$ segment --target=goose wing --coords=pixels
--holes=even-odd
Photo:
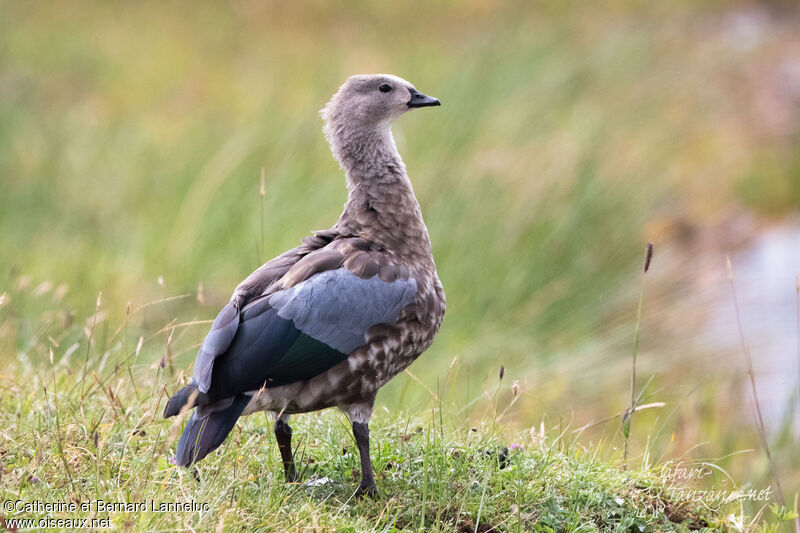
[[[369,249],[369,245],[358,238],[347,241],[335,241],[329,246],[309,254],[294,265],[263,295],[253,299],[239,309],[233,301],[221,312],[199,352],[195,367],[194,382],[201,393],[207,393],[209,402],[265,386],[275,386],[312,378],[345,359],[354,350],[365,343],[368,330],[375,325],[396,322],[405,306],[413,302],[417,292],[417,283],[405,268],[392,262],[387,254]]]
[[[241,310],[251,301],[262,296],[266,290],[287,273],[300,261],[309,255],[328,246],[338,236],[335,230],[316,231],[313,236],[303,239],[301,245],[265,263],[238,285],[230,301],[218,314],[197,355],[194,368],[194,381],[198,384],[206,384],[210,381],[214,360],[226,352],[235,337],[239,325]],[[200,385],[200,392],[206,392],[207,386]]]

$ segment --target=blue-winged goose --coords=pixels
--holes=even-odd
[[[322,111],[325,136],[346,175],[348,198],[337,224],[302,241],[301,245],[262,265],[237,287],[229,303],[218,314],[196,357],[192,382],[169,399],[163,416],[171,417],[186,409],[195,409],[178,443],[176,459],[180,466],[197,462],[222,443],[240,416],[263,410],[276,412],[274,430],[288,481],[296,480],[288,415],[337,406],[349,416],[361,458],[362,479],[357,493],[377,494],[369,454],[369,423],[377,390],[414,361],[433,342],[445,310],[445,296],[434,264],[428,230],[391,132],[391,122],[412,108],[441,105],[439,101],[417,91],[409,82],[391,75],[358,75],[346,80]]]

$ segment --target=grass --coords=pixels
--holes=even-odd
[[[629,448],[629,442],[632,420],[638,405],[638,401],[636,391],[636,360],[638,352],[639,338],[644,297],[644,276],[649,269],[653,254],[654,249],[652,243],[647,243],[645,257],[643,264],[642,280],[641,284],[636,316],[636,321],[634,333],[632,357],[630,391],[630,405],[623,418],[623,433],[625,441],[623,455],[626,462],[628,458]],[[638,395],[639,398],[645,393],[646,385]]]
[[[757,390],[751,355],[745,337],[740,316],[738,300],[736,293],[734,276],[730,258],[726,258],[728,275],[740,338],[742,351],[744,357],[751,389],[756,418],[758,426],[759,435],[776,484],[776,490],[778,501],[782,502],[786,501],[784,497],[779,475],[774,463],[770,449],[767,433],[759,400]]]
[[[268,417],[259,413],[243,420],[220,450],[202,462],[195,473],[169,464],[183,422],[160,419],[166,392],[176,387],[170,346],[176,324],[140,343],[127,343],[128,322],[112,333],[94,315],[60,331],[47,327],[47,316],[36,329],[48,334],[28,345],[31,351],[46,350],[51,358],[39,364],[18,365],[0,379],[4,392],[0,412],[2,463],[1,499],[5,501],[73,503],[92,506],[84,512],[39,510],[2,513],[8,527],[12,518],[96,518],[102,526],[128,530],[238,529],[272,531],[313,530],[362,531],[587,531],[591,530],[682,531],[704,525],[724,528],[727,517],[704,509],[695,502],[671,498],[672,480],[659,475],[657,468],[624,470],[545,427],[520,433],[504,425],[505,409],[498,410],[496,387],[489,402],[494,413],[479,427],[465,423],[464,408],[447,407],[446,399],[438,396],[428,417],[381,409],[372,425],[372,455],[383,496],[376,500],[358,500],[351,497],[359,478],[357,453],[346,418],[333,411],[294,418],[296,456],[303,481],[325,480],[315,487],[283,483],[282,468]],[[86,346],[84,365],[74,365],[82,355],[77,349],[59,358],[52,355],[77,337]],[[164,505],[176,502],[206,504],[201,510],[161,511]],[[144,504],[145,510],[110,505]],[[479,401],[471,409],[483,409]]]
[[[371,425],[371,451],[382,496],[374,501],[352,498],[360,476],[358,456],[347,419],[335,410],[293,418],[295,452],[302,483],[285,485],[269,416],[258,413],[241,420],[224,445],[193,470],[180,469],[170,462],[184,420],[163,420],[160,415],[167,397],[183,380],[183,372],[174,366],[174,357],[182,348],[181,330],[205,326],[169,319],[164,326],[148,324],[175,300],[160,301],[131,310],[117,327],[110,326],[100,297],[94,314],[58,322],[65,309],[51,297],[16,291],[0,307],[0,332],[5,336],[12,332],[25,334],[27,364],[12,365],[0,378],[0,439],[0,500],[88,505],[84,511],[35,509],[2,512],[7,527],[13,518],[96,519],[95,526],[126,530],[375,531],[637,531],[738,530],[738,524],[758,521],[747,517],[740,502],[703,501],[692,493],[692,482],[669,473],[669,463],[630,463],[608,442],[586,448],[569,428],[542,425],[522,431],[508,424],[506,416],[520,395],[520,384],[501,378],[465,405],[456,405],[450,392],[459,386],[459,364],[454,360],[437,393],[431,390],[428,415],[387,408],[378,409]],[[775,518],[761,524],[759,530],[770,531]],[[17,312],[26,309],[25,320],[19,323]],[[31,320],[35,309],[42,311],[37,321]],[[779,518],[789,520],[794,516],[785,512]],[[195,505],[175,509],[171,504]]]
[[[546,436],[569,462],[577,452],[614,471],[623,440],[617,418],[629,405],[631,334],[640,331],[635,374],[651,381],[637,404],[635,427],[628,440],[630,472],[649,471],[676,458],[719,465],[740,487],[764,489],[775,482],[756,427],[748,416],[748,376],[731,362],[742,360],[738,350],[702,343],[703,310],[675,306],[702,273],[664,271],[686,238],[741,212],[742,205],[765,217],[797,210],[797,135],[763,113],[793,118],[793,108],[769,92],[796,42],[796,15],[786,7],[752,7],[769,22],[750,47],[741,47],[738,18],[752,13],[735,2],[660,3],[610,2],[602,12],[575,3],[510,1],[498,6],[477,1],[338,5],[236,2],[183,5],[148,2],[120,5],[88,1],[50,5],[0,0],[0,296],[0,358],[3,370],[5,490],[33,474],[27,466],[15,480],[10,454],[50,450],[59,463],[58,495],[79,491],[94,433],[124,459],[129,445],[167,455],[166,426],[150,413],[166,385],[171,391],[188,369],[208,324],[236,284],[259,264],[334,221],[344,200],[343,179],[321,135],[317,112],[347,74],[389,70],[443,100],[443,108],[416,112],[399,120],[394,130],[425,214],[448,299],[448,314],[434,346],[406,374],[398,377],[379,395],[379,430],[390,436],[402,417],[429,428],[432,397],[438,413],[458,413],[445,440],[453,447],[468,448],[469,427],[479,427],[487,448],[508,443],[522,430],[546,422]],[[766,437],[788,501],[800,490],[800,456],[796,455],[797,404],[794,398]],[[633,321],[640,246],[651,240],[659,249],[639,327]],[[124,463],[109,474],[115,483],[144,475],[151,491],[170,467],[148,463],[145,472]],[[48,382],[47,410],[21,427],[14,417],[32,402],[42,408]],[[468,505],[471,520],[494,521],[499,514],[481,503]],[[759,503],[743,502],[736,516],[770,517]],[[716,488],[728,478],[718,472],[697,484]],[[147,412],[147,436],[131,436]],[[496,369],[505,366],[505,384],[496,388]],[[271,443],[258,458],[275,461]],[[436,454],[427,457],[440,466],[450,458]],[[409,488],[408,506],[423,498]],[[243,432],[267,424],[250,420]]]

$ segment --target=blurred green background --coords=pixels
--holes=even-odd
[[[800,16],[793,3],[769,2],[506,2],[468,1],[424,2],[0,2],[0,287],[8,314],[0,327],[2,358],[19,366],[48,354],[33,341],[93,314],[97,294],[103,291],[102,319],[113,332],[127,309],[173,295],[188,297],[151,306],[137,316],[143,331],[155,331],[172,320],[211,320],[241,278],[309,233],[333,225],[345,199],[344,179],[322,136],[318,111],[348,75],[382,71],[400,75],[443,102],[442,108],[415,112],[399,120],[393,128],[429,226],[439,272],[448,296],[448,313],[436,344],[411,369],[423,385],[402,374],[378,398],[389,410],[429,411],[433,396],[466,407],[497,385],[499,366],[507,371],[498,396],[508,402],[512,380],[523,390],[505,422],[576,428],[617,413],[629,403],[630,358],[644,244],[653,240],[657,252],[645,284],[639,386],[652,376],[643,401],[668,403],[637,415],[633,433],[637,458],[653,461],[671,457],[714,458],[753,449],[718,461],[741,483],[763,487],[773,482],[756,431],[725,269],[725,254],[733,254],[735,270],[764,234],[778,227],[789,236],[775,245],[790,256],[784,295],[791,302],[779,332],[795,343],[787,350],[754,352],[758,363],[769,360],[758,380],[784,488],[800,487],[800,460],[796,453],[798,425],[795,290],[797,221],[793,218],[800,204]],[[174,347],[176,368],[189,368],[208,324],[183,327]],[[620,443],[618,418],[583,432],[583,441]],[[741,291],[761,294],[758,268],[743,279]],[[771,316],[767,303],[755,301],[746,316]],[[258,175],[265,172],[263,241]],[[64,312],[40,318],[55,299]]]

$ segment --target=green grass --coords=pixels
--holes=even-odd
[[[169,442],[169,423],[146,423],[138,427],[114,420],[105,424],[96,447],[76,422],[62,427],[67,467],[56,450],[41,444],[51,440],[55,425],[25,410],[17,423],[27,428],[30,440],[22,443],[12,465],[20,478],[10,480],[3,490],[3,499],[34,501],[172,502],[189,501],[208,504],[208,512],[150,512],[123,512],[82,513],[78,516],[111,517],[111,527],[141,530],[177,530],[189,527],[209,531],[221,525],[233,530],[293,531],[298,528],[345,531],[473,531],[562,531],[616,530],[621,531],[686,531],[688,526],[706,523],[718,524],[722,521],[668,499],[669,489],[650,472],[625,472],[546,439],[533,443],[525,437],[525,450],[510,452],[507,460],[501,464],[498,451],[506,441],[487,435],[482,428],[473,433],[462,431],[435,435],[416,420],[393,421],[397,414],[378,416],[372,430],[372,453],[382,496],[375,500],[358,500],[351,497],[358,482],[358,455],[344,419],[335,413],[308,416],[294,426],[303,479],[302,483],[285,485],[273,436],[265,430],[264,417],[257,415],[237,429],[223,449],[203,462],[196,477],[168,463],[165,442]],[[303,481],[325,478],[330,482],[316,487],[304,486]],[[5,517],[41,517],[42,513],[5,513]],[[124,414],[149,417],[136,409]],[[53,513],[63,518],[76,514]],[[70,491],[69,478],[77,487]],[[90,410],[87,417],[100,415]]]
[[[53,296],[19,291],[7,295],[0,311],[0,332],[4,338],[14,331],[25,350],[18,353],[18,362],[0,376],[0,445],[0,501],[88,504],[87,511],[3,510],[3,518],[97,518],[101,527],[139,531],[196,530],[319,531],[685,531],[689,529],[733,530],[737,521],[753,522],[737,501],[704,504],[686,491],[696,488],[693,481],[664,474],[670,463],[627,462],[610,442],[585,447],[571,428],[541,425],[527,430],[516,428],[506,419],[520,396],[519,384],[502,377],[463,405],[453,402],[460,381],[457,363],[444,375],[438,392],[430,391],[429,413],[412,413],[398,406],[378,409],[371,425],[371,453],[382,497],[371,501],[351,497],[360,477],[358,455],[347,419],[333,410],[293,417],[295,454],[302,482],[286,485],[269,415],[258,413],[241,420],[222,447],[190,471],[170,464],[185,416],[165,421],[160,415],[167,397],[183,380],[184,371],[173,362],[183,348],[183,332],[190,328],[173,318],[164,325],[149,325],[175,302],[164,301],[130,311],[122,323],[114,327],[106,317],[103,303],[91,317],[71,316]],[[201,505],[194,510],[162,511],[163,505],[179,502]],[[145,509],[108,509],[108,504],[145,504]],[[313,488],[303,483],[325,478],[327,482]],[[760,530],[771,531],[770,522],[764,522]]]
[[[299,484],[285,485],[269,417],[259,413],[242,420],[222,448],[201,463],[196,473],[169,464],[183,421],[161,419],[165,392],[175,389],[169,342],[176,337],[166,332],[145,343],[130,342],[127,324],[114,336],[92,318],[61,331],[47,328],[52,339],[31,339],[30,351],[57,349],[76,338],[93,338],[92,348],[37,364],[18,365],[0,379],[4,391],[0,413],[2,456],[1,501],[73,502],[92,506],[88,512],[3,512],[4,518],[109,518],[110,528],[132,530],[216,529],[279,531],[303,530],[374,531],[683,531],[703,524],[724,527],[726,518],[670,496],[673,486],[653,468],[624,470],[589,453],[562,435],[544,429],[521,433],[506,427],[495,396],[490,403],[495,412],[476,428],[465,422],[464,409],[433,402],[430,416],[411,415],[399,410],[379,410],[372,425],[372,455],[382,496],[375,500],[359,500],[351,497],[359,479],[357,451],[344,415],[331,411],[294,418],[296,458],[303,482],[326,477],[330,482],[314,488]],[[175,502],[207,504],[203,511],[153,512],[154,505]],[[146,510],[103,510],[99,503],[145,503]],[[141,360],[155,360],[155,365],[139,364]]]
[[[681,274],[661,271],[687,229],[700,231],[747,206],[764,215],[797,210],[797,135],[775,130],[758,105],[780,51],[795,49],[791,12],[773,17],[762,45],[734,47],[724,21],[740,5],[724,2],[661,3],[611,2],[601,10],[570,2],[461,2],[324,4],[235,2],[182,5],[148,1],[125,4],[86,1],[48,4],[0,0],[0,296],[0,352],[5,424],[3,461],[19,456],[23,441],[54,452],[60,446],[52,417],[58,411],[64,440],[65,449],[92,448],[92,417],[106,411],[97,435],[109,445],[140,444],[162,461],[169,447],[149,427],[146,438],[123,439],[156,401],[164,384],[172,390],[191,365],[198,342],[235,285],[261,263],[336,220],[345,196],[343,178],[324,141],[317,112],[348,74],[381,70],[401,75],[444,102],[442,107],[408,114],[394,128],[430,230],[439,272],[448,296],[448,314],[434,346],[405,374],[392,381],[379,395],[379,430],[389,436],[406,416],[432,431],[427,415],[435,393],[458,421],[445,436],[451,447],[469,447],[467,426],[492,427],[496,406],[511,403],[510,382],[519,381],[520,394],[503,419],[501,435],[481,434],[488,448],[545,419],[548,436],[568,461],[582,450],[613,471],[622,440],[620,418],[592,425],[627,408],[640,253],[645,241],[656,242],[652,282],[643,304],[636,382],[650,384],[640,403],[666,402],[664,407],[639,411],[630,437],[630,464],[647,471],[674,458],[714,462],[741,486],[762,489],[774,483],[748,410],[746,382],[728,361],[742,357],[696,341],[697,313],[678,320],[673,294],[694,290]],[[800,487],[794,402],[770,443],[789,503]],[[57,363],[55,405],[21,428],[15,414],[43,402],[44,385],[53,381],[49,349]],[[176,494],[124,464],[115,474],[166,496]],[[4,492],[32,473],[7,464],[2,479]],[[492,402],[484,398],[502,364],[508,376]],[[92,372],[124,402],[126,414],[99,388]],[[75,451],[76,472],[89,467],[90,458]],[[760,505],[744,503],[745,515],[759,518]],[[723,474],[704,479],[701,487],[720,486]],[[62,475],[51,480],[65,496],[68,491]],[[98,292],[104,293],[99,316],[92,320]],[[275,462],[272,443],[258,457]],[[95,324],[90,351],[83,329]],[[258,195],[261,168],[265,170],[265,196]],[[162,483],[168,466],[152,465]],[[188,295],[140,309],[148,301]],[[144,334],[143,351],[127,360]],[[267,425],[249,420],[243,432]]]

